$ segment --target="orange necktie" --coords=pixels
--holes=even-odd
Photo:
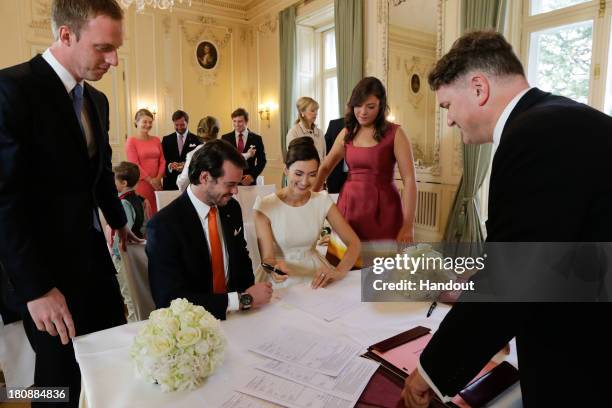
[[[227,293],[224,267],[223,252],[218,228],[217,217],[217,207],[211,207],[208,216],[208,225],[211,255],[211,260],[213,276],[213,289],[214,293]]]

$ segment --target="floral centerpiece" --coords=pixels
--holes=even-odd
[[[226,343],[225,337],[220,327],[220,322],[202,307],[194,305],[185,299],[180,298],[172,301],[169,308],[162,308],[152,312],[146,325],[135,338],[130,353],[138,375],[151,382],[160,384],[163,392],[180,390],[195,389],[222,362]]]

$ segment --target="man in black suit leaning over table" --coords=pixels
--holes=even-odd
[[[345,162],[343,159],[331,172],[327,178],[326,183],[328,193],[339,193],[347,177],[347,172],[344,171]],[[344,118],[339,118],[330,121],[325,136],[325,140],[328,153],[331,149],[338,135],[345,126],[344,122]]]
[[[176,181],[178,176],[182,171],[185,164],[187,154],[202,142],[196,136],[188,130],[189,117],[187,113],[181,110],[177,110],[172,116],[175,132],[164,137],[162,141],[162,150],[167,164],[164,178],[163,179],[163,190],[179,190]]]
[[[250,131],[247,127],[249,116],[248,112],[242,108],[237,108],[231,115],[234,131],[223,135],[222,138],[231,144],[241,153],[248,154],[252,146],[255,150],[254,154],[247,158],[247,167],[244,171],[244,175],[239,184],[247,186],[256,184],[256,179],[263,171],[267,162],[262,137]]]
[[[151,290],[156,307],[167,307],[174,298],[185,298],[195,304],[202,305],[218,319],[225,319],[227,312],[258,307],[269,302],[272,294],[271,283],[254,283],[252,264],[247,251],[240,205],[232,196],[236,193],[246,162],[234,147],[225,141],[216,139],[208,142],[194,154],[189,167],[190,184],[182,195],[157,213],[147,224],[147,242],[146,249]]]
[[[53,0],[51,21],[55,42],[45,52],[24,63],[0,71],[0,267],[4,272],[2,287],[18,302],[27,335],[36,354],[35,385],[39,387],[69,387],[70,404],[32,402],[32,406],[77,406],[80,389],[80,373],[70,338],[125,323],[122,300],[113,266],[98,219],[98,207],[112,228],[116,229],[123,243],[128,239],[137,241],[127,226],[122,206],[118,198],[111,167],[111,151],[108,140],[109,106],[105,96],[83,80],[97,81],[118,61],[117,50],[123,42],[122,24],[123,12],[115,0]]]
[[[612,119],[591,107],[529,87],[520,62],[502,35],[492,32],[472,32],[458,39],[429,75],[429,83],[436,92],[440,106],[447,111],[447,125],[459,127],[465,143],[494,143],[494,151],[490,185],[487,243],[528,242],[612,242],[612,184],[608,181],[612,170]],[[494,354],[515,337],[517,346],[523,404],[527,407],[561,406],[590,407],[609,405],[609,376],[602,373],[600,367],[610,367],[608,324],[612,310],[609,303],[460,303],[454,305],[421,355],[418,369],[407,378],[403,394],[406,405],[410,407],[425,407],[434,393],[444,399],[453,396],[471,380]],[[536,281],[541,270],[534,268],[530,273]]]

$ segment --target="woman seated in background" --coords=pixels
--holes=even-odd
[[[189,164],[194,153],[211,140],[217,139],[220,128],[218,119],[212,116],[206,116],[200,120],[197,127],[197,136],[202,143],[194,148],[194,149],[187,154],[185,164],[181,173],[177,179],[177,185],[180,191],[183,192],[189,184]]]
[[[328,194],[310,191],[315,180],[320,162],[319,156],[312,139],[308,137],[300,137],[290,143],[287,151],[284,171],[288,181],[288,186],[262,199],[258,197],[254,206],[254,221],[262,261],[288,274],[283,276],[273,272],[266,276],[267,272],[261,267],[256,271],[256,281],[264,281],[270,279],[277,285],[285,286],[310,280],[312,288],[324,287],[331,282],[342,279],[353,266],[359,255],[360,249],[360,241],[355,233],[344,219]],[[347,246],[347,250],[343,258],[336,268],[330,265],[316,249],[321,230],[326,219]]]
[[[309,97],[300,97],[297,101],[296,105],[298,117],[293,127],[288,132],[286,138],[287,145],[296,138],[306,136],[312,138],[315,146],[318,152],[320,161],[322,162],[326,154],[326,145],[323,133],[315,124],[317,117],[319,106],[318,102]]]
[[[137,130],[136,134],[128,138],[125,145],[127,161],[137,164],[140,172],[140,179],[136,187],[136,193],[148,201],[151,209],[151,214],[146,215],[151,216],[157,212],[157,203],[155,195],[155,191],[162,191],[162,178],[165,173],[166,163],[163,154],[161,143],[159,138],[149,134],[154,120],[153,115],[148,109],[139,109],[135,116],[135,126]]]

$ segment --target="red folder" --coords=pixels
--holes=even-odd
[[[359,400],[357,406],[364,408],[372,407],[391,408],[404,407],[400,395],[403,388],[405,378],[416,368],[420,354],[431,337],[431,330],[420,325],[412,329],[370,346],[363,356],[379,362],[381,366],[374,375]],[[519,380],[519,374],[517,369],[507,362],[500,363],[499,365],[491,360],[481,371],[472,382],[465,387],[450,403],[445,404],[437,400],[432,403],[431,407],[448,407],[477,408],[483,406]]]

